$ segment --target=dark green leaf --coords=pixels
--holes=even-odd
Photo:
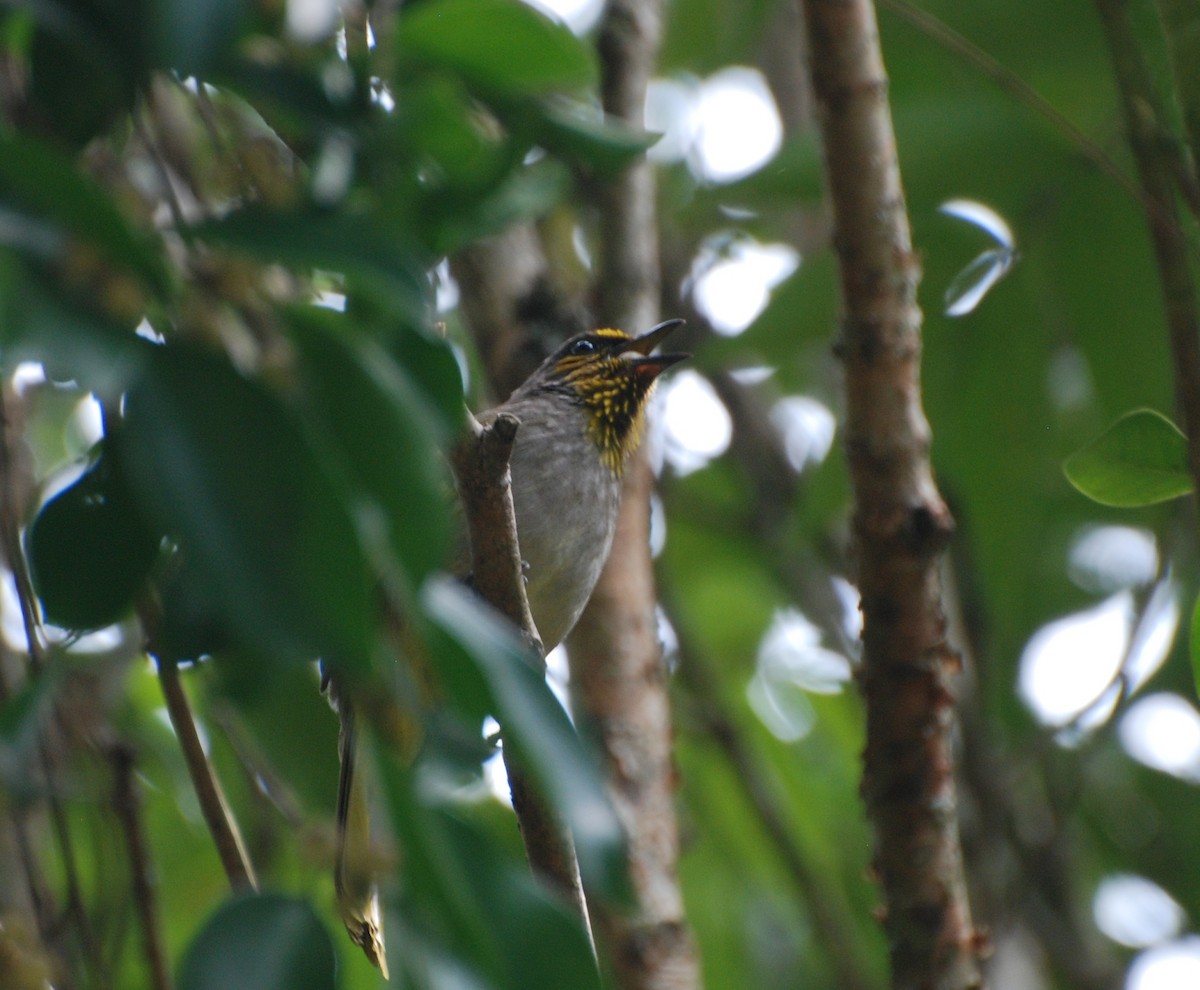
[[[130,612],[136,597],[145,584],[163,537],[147,524],[118,466],[106,451],[84,475],[45,504],[32,523],[26,539],[32,581],[48,622],[76,631],[95,629],[114,623]]]
[[[569,719],[509,625],[455,581],[445,580],[428,583],[423,600],[427,615],[447,636],[456,640],[479,669],[492,694],[494,714],[503,728],[505,744],[528,766],[545,794],[571,824],[580,865],[586,879],[607,898],[620,899],[627,891],[622,828],[606,796],[598,765],[586,752]]]
[[[570,175],[560,162],[545,160],[515,172],[483,201],[446,203],[447,214],[430,234],[441,239],[434,241],[434,247],[441,253],[448,253],[474,240],[497,233],[517,223],[538,218],[567,196],[571,187]]]
[[[314,210],[282,212],[254,206],[235,212],[221,219],[200,224],[190,229],[190,236],[248,253],[263,260],[281,262],[306,270],[323,269],[369,280],[390,294],[394,304],[416,322],[421,322],[427,308],[425,269],[413,248],[405,249],[402,239],[393,232],[383,230],[370,218],[343,211],[324,211]]]
[[[537,127],[533,134],[534,141],[547,150],[584,163],[601,174],[610,174],[628,165],[656,143],[660,135],[634,130],[618,120],[606,118],[596,110],[581,104],[552,101],[538,108]]]
[[[429,65],[453,71],[470,84],[491,95],[506,97],[542,96],[555,91],[576,91],[594,84],[597,70],[590,49],[564,26],[517,0],[427,0],[407,8],[399,19],[397,43],[402,58],[417,58]]]
[[[114,0],[110,2],[58,2],[47,0],[31,5],[37,23],[30,52],[29,95],[38,129],[77,149],[104,130],[133,106],[139,88],[145,81],[150,70],[149,25],[151,12],[141,0]]]
[[[177,540],[218,606],[223,623],[245,643],[266,654],[302,661],[322,657],[338,663],[365,664],[372,606],[371,585],[362,549],[347,506],[285,407],[261,383],[240,376],[226,361],[180,346],[157,347],[143,375],[127,394],[125,428],[120,435],[119,453],[148,516]]]
[[[68,158],[29,138],[0,135],[0,210],[6,215],[0,229],[0,238],[15,245],[41,260],[49,253],[60,254],[68,245],[68,238],[89,246],[111,265],[123,268],[139,276],[147,286],[159,293],[166,293],[169,283],[163,260],[148,237],[130,227],[107,194],[80,172]]]
[[[275,894],[256,894],[237,897],[220,908],[189,946],[181,963],[178,982],[180,990],[333,990],[338,986],[336,957],[329,932],[308,902]]]
[[[107,315],[57,297],[54,283],[41,272],[13,257],[0,255],[0,344],[5,362],[10,368],[22,360],[41,361],[51,379],[58,381],[74,380],[84,387],[106,396],[118,395],[138,372],[143,356],[151,349],[149,344],[135,335],[132,327],[124,325]]]
[[[337,314],[312,308],[293,312],[293,325],[308,396],[359,497],[372,506],[380,540],[386,542],[406,573],[411,587],[417,587],[429,571],[446,565],[450,541],[449,510],[454,491],[438,446],[444,437],[437,417],[426,407],[421,393],[406,373],[374,340],[351,332],[350,320]]]
[[[1062,466],[1068,480],[1081,492],[1098,503],[1119,507],[1135,507],[1153,504],[1190,493],[1195,486],[1188,467],[1187,440],[1170,420],[1153,410],[1143,409],[1128,413],[1098,438],[1069,457]]]
[[[168,0],[157,5],[157,24],[160,61],[183,76],[194,75],[202,77],[227,59],[232,42],[236,39],[240,21],[247,6],[240,0]]]

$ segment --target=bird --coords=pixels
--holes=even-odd
[[[611,548],[620,502],[624,467],[641,441],[648,402],[660,375],[689,354],[653,352],[683,320],[670,319],[637,336],[609,327],[579,333],[566,340],[501,404],[476,416],[484,427],[506,412],[520,422],[510,456],[511,487],[529,609],[546,653],[559,644],[573,628],[592,593]],[[387,966],[374,859],[370,844],[366,788],[358,769],[354,706],[330,682],[328,690],[341,721],[335,888],[339,912],[351,938],[387,977]],[[466,578],[464,565],[453,569]],[[469,559],[461,550],[455,562]]]

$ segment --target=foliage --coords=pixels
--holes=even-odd
[[[37,673],[0,706],[0,781],[12,821],[45,821],[44,735],[53,727],[72,787],[53,795],[69,813],[67,838],[31,829],[68,934],[49,947],[4,921],[5,945],[34,972],[56,959],[62,986],[146,986],[123,836],[114,826],[104,741],[113,733],[136,747],[162,936],[181,987],[214,987],[232,963],[255,986],[275,986],[299,965],[312,986],[372,987],[381,980],[344,938],[332,907],[330,823],[336,795],[336,729],[310,661],[317,655],[378,691],[377,759],[396,870],[386,892],[395,977],[405,986],[584,987],[593,977],[583,936],[557,903],[527,881],[512,820],[483,784],[485,714],[518,727],[514,741],[575,824],[584,870],[605,896],[622,896],[617,831],[589,753],[515,647],[438,570],[454,540],[441,455],[460,425],[462,353],[473,350],[456,311],[438,328],[431,272],[446,255],[517,223],[569,216],[586,241],[595,222],[585,192],[653,142],[603,120],[593,103],[598,70],[589,41],[508,0],[427,0],[405,5],[367,47],[363,25],[290,33],[279,3],[62,1],[4,7],[2,60],[25,81],[0,137],[0,354],[6,382],[22,361],[41,361],[49,380],[6,393],[38,489],[24,498],[24,540],[46,620],[61,626]],[[1131,597],[1144,611],[1154,584],[1193,599],[1198,579],[1191,505],[1159,500],[1191,490],[1178,433],[1156,412],[1173,407],[1168,351],[1142,205],[1044,117],[884,4],[880,16],[908,205],[924,266],[924,386],[938,475],[959,520],[948,581],[969,674],[963,681],[963,831],[975,910],[1004,962],[1027,950],[1051,987],[1083,986],[1086,973],[1118,978],[1134,949],[1099,936],[1087,906],[1103,877],[1134,872],[1157,882],[1192,920],[1200,916],[1200,871],[1194,870],[1195,774],[1155,771],[1127,754],[1118,729],[1146,686],[1132,678],[1066,726],[1040,723],[1016,694],[1022,651],[1038,629],[1113,592],[1112,585],[1071,579],[1071,549],[1096,525],[1140,526],[1156,536],[1157,570]],[[868,986],[884,986],[886,950],[873,916],[869,836],[857,797],[864,726],[853,690],[813,693],[788,665],[772,667],[759,647],[783,608],[800,605],[824,648],[853,655],[853,632],[828,579],[848,578],[846,473],[837,452],[794,469],[737,414],[734,446],[690,475],[664,470],[667,539],[659,563],[662,595],[675,631],[684,894],[710,986],[833,986],[847,958]],[[836,270],[821,231],[819,157],[811,131],[789,113],[774,160],[732,184],[705,183],[680,159],[659,168],[667,316],[689,311],[692,262],[713,237],[793,243],[804,259],[742,336],[695,332],[693,366],[721,384],[728,369],[770,367],[769,377],[737,392],[766,421],[779,398],[806,394],[838,408],[828,344],[835,333]],[[935,3],[926,4],[1110,151],[1120,127],[1108,60],[1091,10],[1075,3]],[[680,79],[733,64],[762,64],[783,108],[802,103],[781,66],[798,45],[788,3],[681,0],[670,7],[661,71]],[[216,767],[268,892],[230,900],[142,649],[140,627],[167,661],[198,661],[186,675]],[[990,203],[1015,230],[1018,260],[967,317],[945,316],[942,295],[981,248],[977,236],[937,212],[952,197]],[[437,691],[392,669],[396,633],[379,601],[408,617]],[[1184,639],[1176,636],[1152,688],[1194,697]],[[93,393],[103,413],[103,443],[77,428]],[[790,737],[763,715],[765,698],[800,728]],[[1162,39],[1147,27],[1145,40],[1164,80]],[[1138,455],[1134,471],[1113,472],[1111,453]]]

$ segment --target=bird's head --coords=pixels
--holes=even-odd
[[[658,375],[689,355],[681,353],[654,354],[650,353],[684,320],[674,319],[659,324],[645,334],[634,337],[620,330],[607,328],[581,333],[570,338],[546,359],[518,392],[527,395],[541,393],[563,395],[588,411],[589,433],[600,450],[603,461],[617,474],[621,473],[625,460],[638,444],[646,405]]]

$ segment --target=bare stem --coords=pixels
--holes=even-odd
[[[152,990],[171,990],[172,985],[159,927],[155,888],[134,776],[134,753],[131,747],[117,743],[109,751],[114,773],[113,807],[122,826],[130,862],[133,895],[141,929],[144,952],[148,968]]]
[[[230,884],[234,890],[257,889],[257,881],[239,829],[209,760],[203,749],[189,702],[180,679],[176,663],[159,660],[158,665],[159,677],[170,720],[179,742],[205,821]]]

